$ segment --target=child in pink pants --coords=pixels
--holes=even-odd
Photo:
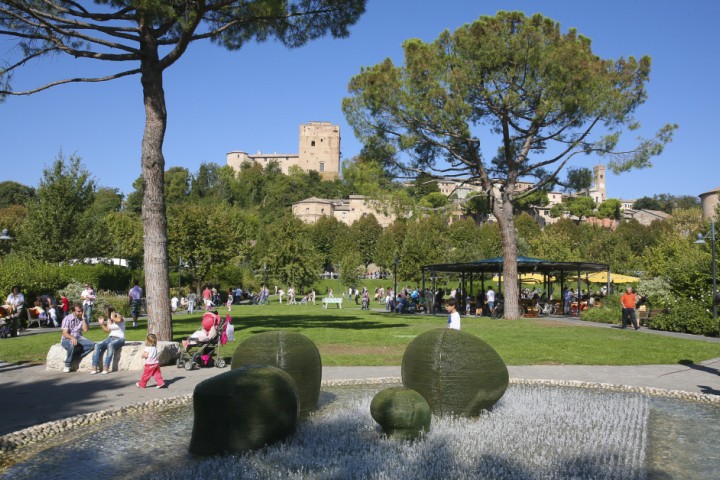
[[[142,355],[145,359],[145,365],[141,381],[136,383],[136,386],[140,388],[145,388],[151,376],[155,378],[156,388],[162,388],[166,385],[161,374],[160,367],[156,345],[157,345],[157,339],[155,334],[148,334],[146,338],[146,346]]]

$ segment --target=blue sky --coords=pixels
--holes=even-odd
[[[521,10],[528,14],[541,13],[559,22],[563,31],[573,27],[592,40],[594,52],[605,58],[649,55],[654,59],[647,101],[636,113],[646,136],[668,122],[680,125],[674,140],[654,162],[654,167],[607,178],[609,197],[628,199],[662,193],[694,196],[720,186],[720,162],[713,142],[718,134],[716,112],[720,104],[720,46],[716,36],[720,2],[709,0],[682,2],[667,0],[612,0],[589,2],[573,0],[443,0],[369,0],[367,10],[346,40],[323,39],[291,51],[273,42],[250,44],[235,53],[207,43],[192,44],[184,57],[164,75],[169,118],[164,150],[167,168],[181,165],[194,173],[202,162],[224,163],[228,151],[298,153],[298,125],[311,120],[329,121],[341,125],[343,159],[354,157],[361,149],[340,108],[350,77],[388,57],[402,64],[401,42],[412,37],[431,42],[445,29],[453,30],[484,15],[491,15],[500,10]],[[51,164],[61,149],[66,157],[76,153],[102,186],[115,187],[127,193],[140,173],[140,144],[144,120],[141,88],[138,76],[104,83],[65,85],[28,97],[10,98],[0,106],[0,156],[3,166],[0,180],[11,180],[37,187],[44,166]],[[17,76],[16,89],[36,86],[64,75],[91,75],[108,66],[57,57],[26,69]],[[0,41],[0,59],[8,58],[10,45]],[[599,159],[585,158],[573,165],[591,167]]]

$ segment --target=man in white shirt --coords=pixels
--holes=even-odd
[[[489,286],[486,293],[486,303],[488,307],[490,315],[491,313],[492,315],[493,308],[494,310],[495,300],[495,293],[491,286]]]

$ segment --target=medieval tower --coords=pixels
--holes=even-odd
[[[329,122],[312,121],[299,126],[299,154],[264,154],[260,152],[256,154],[248,154],[242,151],[232,151],[225,156],[228,165],[239,171],[243,163],[248,162],[258,163],[264,167],[271,162],[277,162],[283,173],[288,174],[291,166],[297,166],[306,172],[316,170],[324,180],[331,180],[339,178],[340,164],[340,127]]]
[[[599,205],[607,199],[606,184],[606,166],[603,164],[598,164],[593,167],[593,184],[589,192],[591,198],[595,201],[596,205]]]

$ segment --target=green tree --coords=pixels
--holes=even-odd
[[[321,258],[314,246],[307,227],[303,222],[293,216],[286,216],[267,226],[258,234],[258,241],[254,253],[254,263],[262,272],[262,267],[266,266],[271,277],[284,285],[293,286],[302,290],[310,286],[317,280],[322,268]]]
[[[617,199],[607,199],[600,204],[597,209],[597,216],[600,218],[612,218],[618,220],[622,217],[621,209],[622,205],[621,201]]]
[[[480,234],[480,229],[472,218],[453,222],[448,229],[449,246],[447,260],[449,262],[469,262],[484,258],[481,246],[482,237]]]
[[[143,184],[142,177],[139,177],[132,183],[133,191],[128,194],[125,200],[124,206],[125,210],[138,214],[141,214],[142,209],[143,191]]]
[[[349,236],[349,227],[332,216],[325,215],[320,217],[315,224],[311,224],[308,228],[309,234],[314,245],[318,253],[321,257],[321,261],[324,269],[329,271],[337,258],[334,257],[333,252],[341,237],[345,236]]]
[[[581,192],[587,192],[593,184],[593,175],[591,170],[583,167],[584,168],[568,168],[565,181],[562,185],[566,192],[580,193]]]
[[[117,212],[122,209],[123,195],[117,188],[101,187],[95,191],[94,200],[92,207],[92,211],[100,217],[101,217],[111,212]]]
[[[342,168],[342,180],[347,188],[352,194],[363,195],[373,198],[377,198],[380,196],[383,186],[388,184],[387,175],[379,162],[373,161],[363,161],[359,156],[353,159],[343,161]]]
[[[450,205],[450,201],[448,197],[444,194],[440,192],[431,192],[421,198],[419,202],[419,206],[424,208],[437,210],[438,209],[443,209],[449,205]]]
[[[662,211],[665,206],[661,204],[659,200],[655,198],[645,196],[638,199],[633,203],[633,209],[639,210],[642,209],[649,210]]]
[[[412,192],[413,196],[418,200],[423,198],[432,193],[440,193],[439,187],[436,179],[426,172],[420,172],[413,181]]]
[[[394,266],[395,257],[400,254],[407,231],[408,223],[403,220],[396,220],[393,224],[389,225],[382,233],[378,239],[375,260],[376,264],[387,271],[391,271]]]
[[[121,211],[119,212],[111,212],[106,215],[103,220],[107,236],[110,240],[110,255],[114,257],[125,259],[128,261],[131,268],[137,268],[142,265],[143,255],[143,231],[142,222],[139,216],[135,213],[127,211]]]
[[[192,284],[198,293],[214,267],[221,267],[237,256],[248,257],[251,250],[250,240],[256,237],[257,222],[240,210],[223,203],[213,205],[189,204],[171,207],[168,217],[169,223],[169,248],[174,265],[178,265],[181,259],[192,279]]]
[[[521,212],[529,212],[533,211],[535,207],[541,207],[549,204],[548,192],[544,190],[538,190],[533,193],[517,199],[514,204],[516,211]]]
[[[490,203],[487,196],[475,192],[471,192],[462,204],[462,210],[464,215],[473,218],[477,221],[484,216],[491,213]]]
[[[377,245],[377,241],[383,230],[382,226],[378,222],[374,214],[371,214],[363,216],[354,222],[350,227],[350,232],[355,244],[355,250],[360,253],[362,263],[365,267],[374,262]]]
[[[172,334],[169,289],[166,210],[164,192],[164,158],[162,150],[167,122],[167,109],[163,84],[165,72],[181,58],[192,42],[209,40],[230,50],[238,50],[251,40],[264,41],[274,38],[289,47],[297,47],[327,34],[337,37],[348,36],[348,26],[356,22],[365,9],[365,0],[328,1],[324,0],[217,0],[168,2],[149,0],[95,0],[95,12],[87,5],[57,0],[30,2],[23,0],[3,0],[0,4],[0,33],[17,42],[17,47],[3,50],[15,56],[4,60],[5,67],[0,73],[0,98],[10,95],[26,95],[71,82],[99,82],[135,75],[140,75],[146,117],[141,149],[145,267],[150,332],[157,334],[160,340],[171,340]],[[21,91],[16,90],[9,84],[15,72],[33,61],[54,55],[67,55],[71,58],[92,59],[119,69],[110,74],[105,67],[96,78],[75,75]],[[62,69],[52,69],[52,76]]]
[[[524,212],[517,216],[516,215],[515,224],[517,235],[518,255],[533,256],[532,240],[540,235],[541,229],[536,220],[527,213]]]
[[[105,253],[102,237],[101,224],[95,223],[96,217],[90,214],[95,198],[95,181],[82,164],[81,159],[74,155],[66,160],[60,152],[52,165],[45,168],[36,193],[36,199],[27,204],[27,217],[18,240],[19,248],[37,258],[47,262],[59,262],[90,257],[96,257]]]
[[[417,222],[409,222],[407,228],[399,256],[398,273],[399,278],[406,280],[411,280],[417,284],[422,280],[421,269],[422,265],[441,263],[446,260],[450,244],[447,232],[447,222],[443,219],[436,216],[421,217]],[[399,283],[398,288],[402,287]]]
[[[164,178],[165,186],[164,184],[166,203],[169,205],[182,203],[186,202],[190,191],[190,174],[188,169],[183,167],[172,167],[165,172]]]
[[[343,110],[358,137],[365,143],[386,144],[409,155],[393,157],[394,165],[409,173],[427,172],[446,178],[461,178],[478,186],[484,195],[494,198],[493,213],[500,226],[508,298],[517,297],[517,251],[514,221],[514,201],[556,181],[557,175],[577,154],[611,155],[610,169],[617,172],[651,165],[651,160],[671,138],[675,126],[665,126],[654,138],[642,141],[634,148],[620,152],[615,150],[622,130],[638,127],[631,113],[646,100],[646,86],[650,70],[650,57],[604,60],[591,51],[590,40],[572,29],[566,34],[561,33],[559,24],[538,14],[528,17],[519,12],[500,12],[494,17],[484,17],[451,33],[446,31],[431,45],[415,39],[404,42],[405,65],[399,68],[389,59],[363,70],[350,81],[351,96],[343,100]],[[495,136],[500,147],[496,153],[487,158],[483,154],[479,137],[481,130]],[[535,188],[519,191],[518,181],[524,177],[534,177],[539,180]],[[518,318],[520,311],[516,302],[508,302],[506,309],[507,318]],[[593,134],[602,126],[602,135]]]
[[[557,218],[566,214],[572,216],[576,217],[579,221],[589,216],[593,215],[595,208],[595,203],[592,198],[585,196],[580,196],[578,197],[567,197],[560,203],[553,206],[550,211],[550,217]]]
[[[6,181],[0,182],[0,208],[5,208],[17,205],[23,205],[35,196],[35,190],[31,187],[26,186],[17,182],[11,181]]]

